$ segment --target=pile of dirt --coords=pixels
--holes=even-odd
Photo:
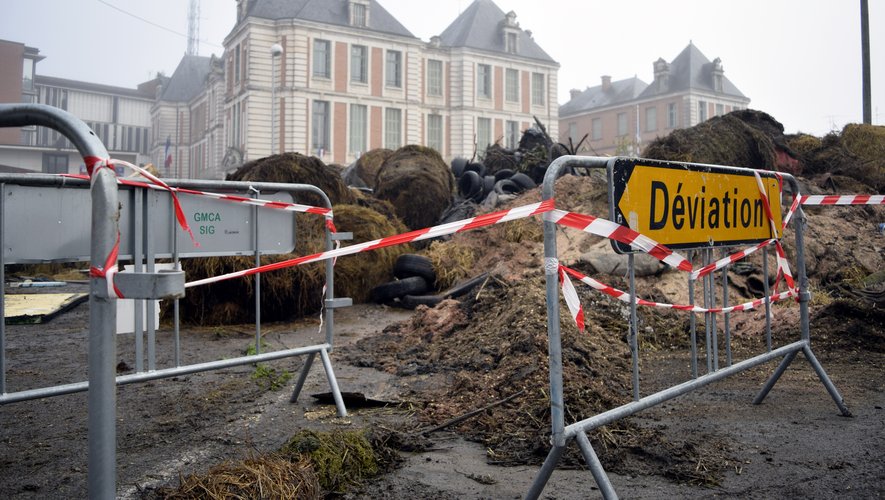
[[[385,160],[378,171],[375,181],[375,197],[391,202],[401,220],[411,229],[421,229],[434,225],[453,200],[454,179],[448,166],[439,154],[433,149],[421,146],[409,145],[397,150]]]
[[[665,136],[656,139],[646,147],[641,156],[645,158],[672,161],[714,164],[797,173],[798,162],[793,151],[787,146],[783,125],[764,112],[752,110],[740,110],[714,117],[691,128],[678,129]]]
[[[462,303],[450,299],[431,309],[421,306],[412,320],[396,325],[341,351],[354,364],[369,366],[407,378],[436,381],[408,384],[414,392],[405,396],[412,401],[424,432],[448,427],[488,448],[488,462],[501,465],[540,464],[549,450],[550,401],[548,397],[547,328],[543,277],[538,276],[512,283],[494,280]],[[588,311],[587,332],[580,334],[567,314],[561,324],[566,418],[570,423],[631,401],[630,356],[624,336],[627,305],[616,301],[595,301]],[[722,452],[665,440],[655,430],[639,428],[625,420],[590,433],[607,469],[621,471],[660,467],[680,480],[691,482],[715,482],[720,470],[696,471],[700,455]],[[646,320],[651,328],[681,330],[682,322],[673,315],[658,315]],[[641,465],[638,450],[655,447],[662,463]],[[562,463],[567,468],[584,463],[576,449],[571,449]],[[458,418],[485,406],[485,410],[466,419]]]

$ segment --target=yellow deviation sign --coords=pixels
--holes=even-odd
[[[719,246],[763,241],[772,237],[771,226],[752,170],[691,164],[653,162],[646,160],[618,160],[613,170],[613,184],[614,216],[617,221],[665,245],[680,248]],[[781,236],[781,212],[779,182],[772,174],[766,173],[762,178],[778,233],[777,237]]]

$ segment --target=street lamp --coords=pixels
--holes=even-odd
[[[275,134],[276,124],[276,120],[275,116],[276,112],[276,100],[275,95],[276,87],[275,83],[276,75],[276,58],[284,53],[281,44],[275,43],[270,47],[270,51],[272,60],[272,74],[271,97],[271,154],[275,154],[276,146],[276,138]]]

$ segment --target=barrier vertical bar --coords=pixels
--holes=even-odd
[[[5,317],[5,214],[5,204],[6,200],[5,189],[5,183],[0,183],[0,318],[4,318],[0,322],[0,394],[6,394],[6,340]]]
[[[133,224],[132,245],[132,263],[134,272],[142,272],[143,227],[145,222],[141,216],[143,201],[141,194],[138,190],[128,190],[123,193],[132,200],[132,209],[130,215]],[[131,300],[133,311],[133,324],[136,364],[136,372],[144,372],[144,334],[143,313],[144,302],[140,299]]]
[[[153,241],[154,237],[150,214],[150,192],[146,189],[140,189],[143,200],[143,205],[142,218],[144,222],[144,236],[143,240],[146,269],[148,273],[155,273],[155,258],[153,250]],[[139,315],[143,309],[147,312],[144,314],[147,332],[148,370],[153,371],[157,369],[156,362],[156,330],[154,320],[157,303],[154,299],[143,300],[144,305],[139,310]]]
[[[261,273],[255,273],[254,278],[255,308],[255,323],[256,327],[255,340],[255,354],[261,354],[261,307],[260,303],[261,293]],[[259,208],[253,205],[252,210],[253,220],[254,248],[255,266],[260,268],[261,264],[259,230]],[[260,194],[260,190],[250,187],[253,198],[258,198]]]
[[[628,254],[628,262],[629,284],[631,297],[630,304],[630,333],[629,337],[632,359],[632,375],[633,397],[636,402],[640,399],[639,378],[638,340],[637,313],[637,296],[635,286],[635,266],[634,253]]]
[[[763,286],[764,294],[765,316],[765,322],[766,342],[767,352],[771,352],[772,348],[771,321],[771,304],[770,297],[768,252],[768,248],[767,246],[762,249],[763,267]]]
[[[181,366],[180,329],[180,299],[175,298],[173,304],[173,332],[174,354],[174,365],[176,368]],[[169,196],[171,208],[170,212],[169,229],[171,233],[172,249],[172,259],[175,271],[181,271],[181,266],[179,252],[179,240],[175,216],[173,198]]]
[[[724,312],[724,326],[726,355],[726,366],[731,366],[732,362],[732,350],[730,324],[730,312]],[[725,266],[722,270],[722,276],[723,298],[722,307],[727,308],[729,304],[728,289],[728,270],[730,266]],[[728,250],[723,250],[722,255],[724,257],[728,255]]]
[[[690,314],[690,333],[691,355],[691,364],[692,378],[698,378],[698,365],[697,342],[697,334],[696,313],[692,312]],[[695,305],[695,281],[689,274],[688,281],[689,304],[693,306]],[[694,261],[694,250],[690,250],[687,257],[691,263]]]
[[[116,352],[115,331],[116,303],[108,294],[106,279],[94,277],[90,281],[90,312],[88,418],[89,469],[88,488],[90,498],[114,499],[116,492],[116,382],[115,378]],[[91,267],[104,268],[106,259],[115,245],[118,232],[118,201],[116,181],[113,172],[106,168],[101,168],[92,174],[92,228]]]
[[[706,359],[707,369],[707,373],[711,373],[714,371],[713,364],[713,357],[712,348],[713,348],[711,327],[712,317],[712,313],[704,312],[705,324]],[[710,299],[710,275],[703,276],[703,296],[704,306],[707,310],[712,307]],[[709,265],[711,261],[708,248],[702,251],[704,266]]]
[[[715,313],[710,313],[710,325],[713,359],[713,370],[718,372],[719,368],[718,336],[717,321],[717,317]],[[716,286],[715,273],[710,273],[709,278],[709,295],[710,297],[709,308],[716,308]],[[708,248],[708,264],[711,264],[715,259],[713,248]]]

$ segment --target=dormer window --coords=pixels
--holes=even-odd
[[[513,54],[517,53],[518,45],[517,43],[518,39],[517,34],[513,32],[507,32],[505,35],[505,49],[507,53],[511,53]]]
[[[369,2],[365,0],[350,0],[350,25],[356,27],[367,27],[369,22]]]
[[[713,87],[715,92],[723,92],[723,88],[724,70],[721,61],[721,59],[717,57],[712,64],[712,73]]]
[[[504,44],[505,52],[513,54],[518,53],[518,43],[520,30],[518,21],[516,23],[516,16],[515,12],[511,11],[506,14],[502,24],[502,28],[504,40]]]

